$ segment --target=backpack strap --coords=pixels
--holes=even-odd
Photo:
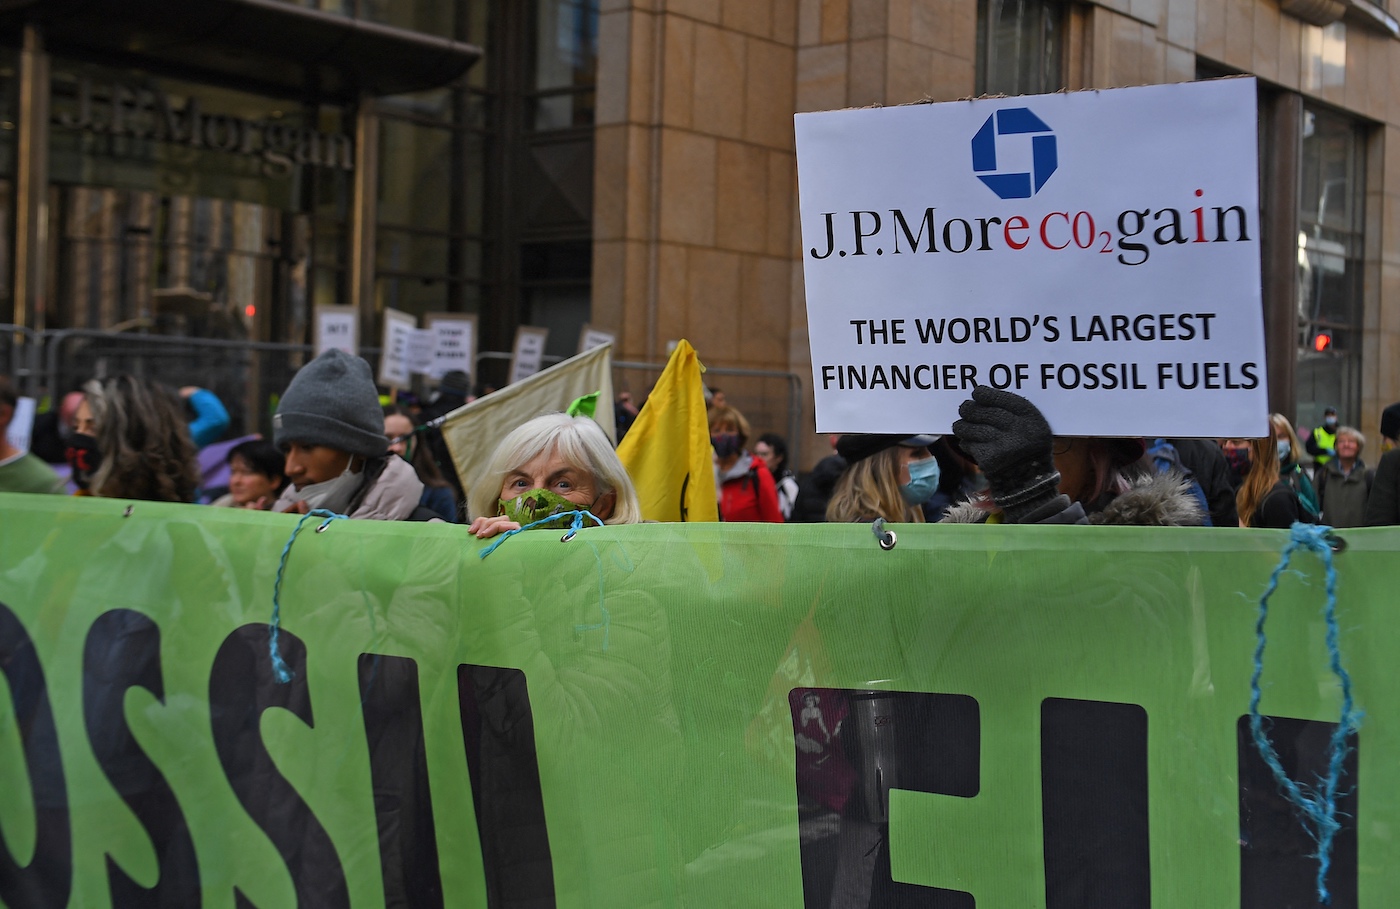
[[[411,522],[426,522],[435,520],[445,521],[446,519],[431,508],[420,504],[415,507],[404,520]]]

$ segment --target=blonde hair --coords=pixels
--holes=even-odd
[[[472,479],[467,504],[472,518],[495,515],[505,477],[542,454],[555,450],[571,467],[588,472],[598,483],[600,496],[613,491],[616,495],[616,502],[606,525],[640,523],[642,518],[639,500],[631,480],[604,432],[591,418],[552,413],[537,417],[516,428],[500,442],[480,472]]]
[[[1272,435],[1266,437],[1249,440],[1251,459],[1250,469],[1236,494],[1237,510],[1241,526],[1252,527],[1254,517],[1261,503],[1281,477],[1276,445]]]
[[[1290,462],[1301,462],[1301,455],[1304,449],[1290,421],[1280,413],[1271,413],[1269,417],[1272,430],[1276,433],[1281,433],[1286,436],[1290,444]],[[1276,448],[1273,457],[1277,458]],[[1273,441],[1272,436],[1268,441]]]
[[[738,434],[741,448],[746,446],[751,434],[751,426],[743,414],[738,409],[731,406],[722,406],[711,410],[709,417],[709,429],[712,434],[718,426],[733,426]]]
[[[899,471],[902,446],[895,445],[851,464],[838,480],[827,508],[826,521],[843,523],[872,520],[878,517],[895,523],[919,523],[924,521],[922,508],[906,504],[899,490]]]
[[[1336,438],[1339,439],[1345,435],[1351,436],[1357,442],[1357,456],[1359,457],[1366,444],[1366,438],[1363,433],[1354,427],[1348,426],[1341,426],[1336,432]]]

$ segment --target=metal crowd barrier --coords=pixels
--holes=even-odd
[[[19,393],[42,399],[60,396],[92,378],[124,373],[147,377],[173,387],[196,385],[215,391],[230,411],[231,433],[270,432],[271,415],[281,394],[295,373],[315,353],[309,345],[183,337],[81,329],[38,332],[15,325],[0,325],[0,373],[11,377]],[[789,463],[800,464],[802,384],[796,374],[781,371],[709,366],[704,380],[711,387],[722,387],[728,402],[746,414],[755,436],[767,431],[782,431],[789,443]],[[614,390],[631,392],[639,405],[666,364],[635,361],[614,361]],[[476,376],[483,361],[510,360],[510,352],[482,351],[476,357]],[[380,350],[363,347],[359,353],[377,370]],[[546,355],[544,365],[552,365],[564,358]]]
[[[32,396],[36,395],[40,379],[40,357],[43,341],[40,333],[24,327],[8,324],[0,324],[0,375],[9,376],[16,391],[19,395]]]

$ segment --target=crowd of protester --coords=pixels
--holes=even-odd
[[[271,436],[227,440],[229,413],[212,391],[192,386],[176,389],[129,374],[91,380],[34,418],[25,451],[5,439],[19,400],[10,382],[0,376],[0,491],[87,495],[305,513],[317,507],[364,519],[466,522],[477,536],[487,537],[569,511],[584,510],[603,523],[633,523],[642,519],[636,493],[607,436],[589,417],[555,414],[530,420],[503,439],[467,494],[441,433],[427,424],[474,399],[466,373],[448,373],[426,405],[411,396],[385,403],[364,360],[332,350],[302,367],[279,399]],[[800,477],[789,462],[787,440],[772,432],[755,435],[747,417],[711,387],[706,402],[720,520],[737,522],[1084,523],[1285,528],[1297,521],[1343,527],[1400,524],[1400,402],[1380,414],[1380,457],[1374,468],[1366,462],[1367,438],[1328,407],[1322,423],[1300,435],[1284,415],[1271,414],[1259,437],[1232,439],[1059,437],[1031,401],[1009,392],[979,387],[963,404],[951,435],[853,434],[828,437],[834,451]],[[620,437],[638,414],[639,407],[625,391],[613,403]],[[201,450],[217,463],[200,467]]]

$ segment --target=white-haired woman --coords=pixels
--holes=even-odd
[[[640,523],[641,511],[636,491],[606,435],[592,419],[557,413],[536,417],[511,432],[499,444],[482,471],[474,478],[468,497],[468,507],[474,518],[468,531],[483,539],[559,514],[583,508],[608,524]]]

